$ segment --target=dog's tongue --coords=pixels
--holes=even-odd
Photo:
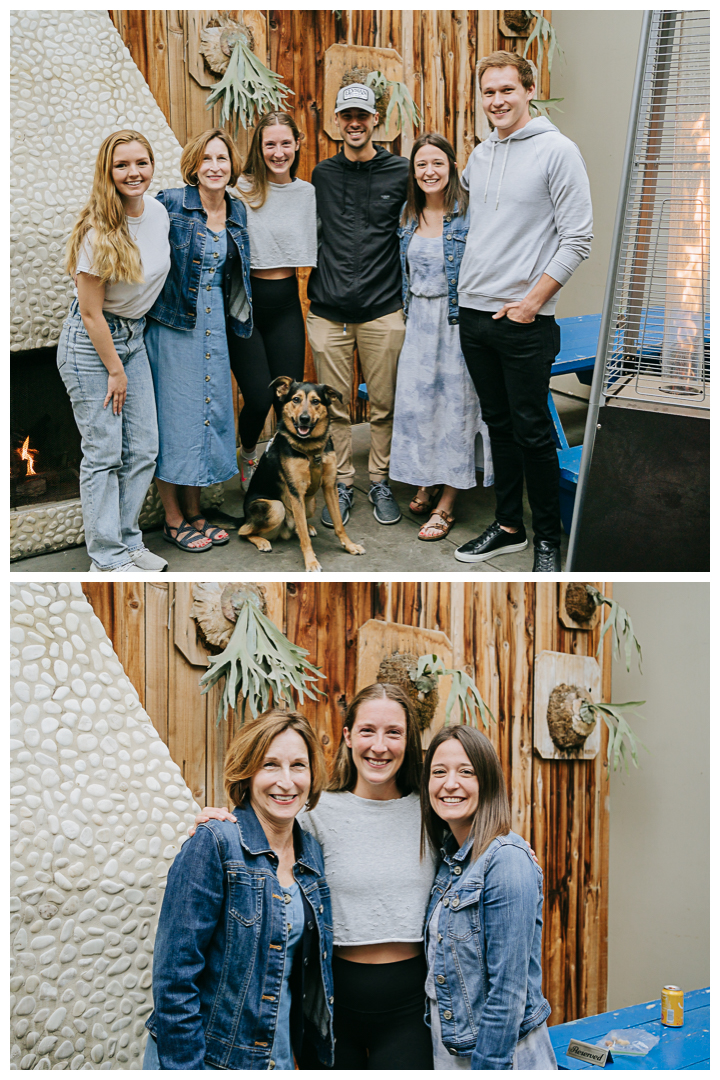
[[[306,428],[300,427],[296,430],[298,430],[298,434],[302,436],[309,434],[310,428],[308,427]]]

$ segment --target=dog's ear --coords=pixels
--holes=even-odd
[[[337,399],[341,404],[343,400],[342,393],[338,391],[332,387],[324,383],[324,392],[327,397],[331,399]]]
[[[280,376],[272,381],[269,385],[270,389],[275,391],[276,396],[279,398],[283,398],[287,396],[294,381],[290,376]]]

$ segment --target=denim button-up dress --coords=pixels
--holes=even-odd
[[[171,270],[162,293],[149,313],[145,339],[153,376],[158,416],[159,444],[156,477],[171,483],[204,487],[227,480],[237,473],[236,448],[232,387],[227,338],[228,331],[246,337],[252,330],[249,271],[250,260],[244,206],[228,198],[225,230],[209,230],[197,188],[159,192],[158,200],[166,205],[170,218]]]

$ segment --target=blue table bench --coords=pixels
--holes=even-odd
[[[612,1029],[641,1028],[659,1037],[660,1041],[643,1057],[615,1055],[612,1063],[605,1066],[605,1070],[681,1070],[710,1068],[710,989],[706,988],[684,993],[684,1025],[680,1029],[662,1026],[660,999],[585,1018],[548,1028],[559,1066],[565,1069],[598,1069],[596,1066],[567,1057],[566,1052],[571,1037],[595,1044]]]

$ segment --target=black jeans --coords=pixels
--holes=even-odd
[[[230,332],[228,336],[231,368],[243,396],[243,407],[239,416],[239,434],[242,445],[248,448],[255,446],[274,401],[274,394],[269,388],[270,381],[285,374],[298,381],[303,380],[305,352],[305,326],[299,297],[297,276],[281,279],[252,278],[253,332],[249,338],[240,338]]]
[[[490,433],[495,477],[496,517],[499,524],[519,528],[523,523],[523,474],[526,482],[535,541],[545,540],[556,546],[560,544],[559,467],[551,417],[547,403],[551,366],[560,349],[560,329],[553,316],[538,315],[533,323],[516,323],[505,317],[493,321],[492,312],[460,308],[459,317],[461,347],[481,404],[482,414]]]
[[[335,1050],[335,1069],[368,1070],[433,1069],[433,1055],[430,1028],[424,1023],[426,962],[422,955],[409,960],[383,964],[364,964],[333,958]]]

